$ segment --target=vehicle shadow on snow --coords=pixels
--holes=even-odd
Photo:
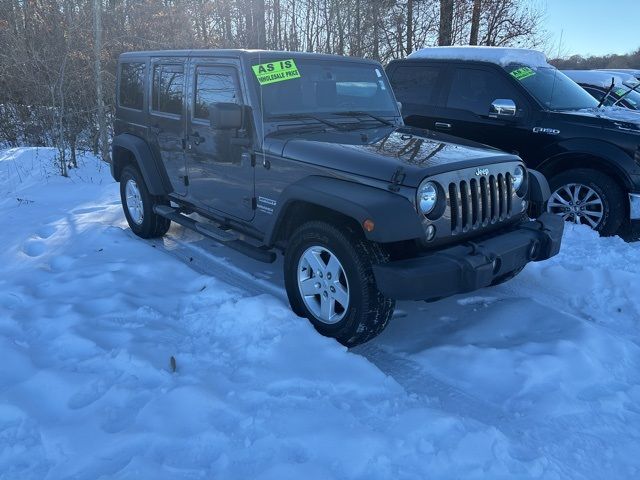
[[[546,346],[550,350],[559,342],[573,342],[580,338],[582,325],[579,318],[540,304],[533,299],[513,296],[504,285],[465,295],[460,295],[432,303],[418,302],[398,302],[394,317],[387,328],[380,336],[364,345],[349,349],[353,353],[365,357],[383,372],[392,377],[410,393],[427,394],[429,382],[421,382],[426,378],[433,376],[434,366],[424,362],[430,350],[447,351],[449,360],[465,362],[465,350],[471,347],[480,352],[473,361],[482,361],[481,352],[516,350],[524,345]],[[174,225],[165,238],[150,241],[154,247],[165,251],[201,273],[212,276],[255,295],[268,293],[287,303],[282,272],[282,257],[270,265],[259,263],[210,240],[195,232]],[[446,383],[463,385],[454,378],[448,378]]]

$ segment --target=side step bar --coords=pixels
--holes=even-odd
[[[182,214],[179,210],[167,205],[155,205],[154,212],[159,215],[181,225],[186,228],[193,230],[205,236],[221,243],[228,247],[254,259],[266,263],[273,263],[276,259],[276,252],[255,246],[238,238],[236,234],[219,228],[214,225],[198,222],[187,216]]]

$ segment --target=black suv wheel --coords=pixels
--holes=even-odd
[[[286,250],[284,262],[285,285],[293,311],[300,316],[308,318],[317,330],[323,335],[335,338],[341,343],[349,347],[363,343],[378,335],[386,327],[395,307],[395,302],[383,296],[377,288],[372,269],[373,262],[383,262],[388,259],[378,244],[372,243],[346,227],[338,228],[322,221],[313,221],[304,224],[293,233]]]
[[[623,192],[619,185],[609,176],[597,170],[589,169],[575,169],[562,172],[550,179],[550,189],[552,193],[547,205],[547,210],[551,213],[561,215],[565,220],[589,226],[604,236],[614,235],[620,228],[624,220],[625,209]]]
[[[171,221],[156,214],[153,209],[154,205],[168,204],[167,200],[161,197],[154,196],[149,193],[143,178],[138,169],[130,165],[124,168],[120,178],[120,190],[121,200],[126,219],[132,231],[137,235],[143,238],[151,238],[163,236],[169,229]]]

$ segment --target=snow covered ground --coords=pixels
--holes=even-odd
[[[106,167],[88,155],[67,180],[52,174],[53,149],[0,150],[0,479],[389,479],[458,478],[631,479],[640,477],[640,244],[600,238],[584,227],[567,227],[562,254],[546,263],[529,265],[518,278],[502,286],[430,304],[403,302],[389,327],[378,339],[350,351],[319,334],[289,311],[282,285],[279,262],[265,267],[174,225],[165,240],[143,241],[130,234],[121,212],[117,187]],[[176,373],[170,368],[170,356],[176,358]]]

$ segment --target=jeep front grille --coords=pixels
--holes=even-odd
[[[448,192],[448,200],[451,216],[451,233],[454,235],[467,232],[506,220],[511,217],[512,209],[512,184],[511,173],[501,173],[449,183]]]

